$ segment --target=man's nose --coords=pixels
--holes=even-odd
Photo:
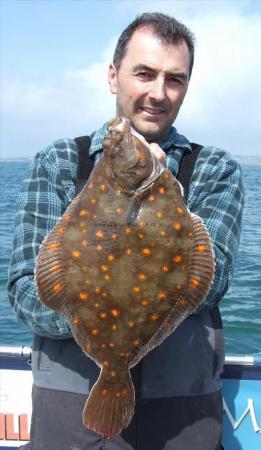
[[[157,78],[158,79],[154,79],[151,83],[149,93],[150,98],[155,100],[159,102],[165,99],[165,84],[163,79]]]

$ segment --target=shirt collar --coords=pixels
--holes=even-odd
[[[171,150],[178,148],[190,151],[191,152],[192,150],[190,142],[186,138],[186,137],[178,133],[175,127],[172,126],[167,137],[160,143],[160,147],[167,153]],[[101,128],[94,133],[91,144],[89,152],[91,156],[98,152],[102,151],[103,147],[103,140],[108,132],[108,127],[106,122]]]

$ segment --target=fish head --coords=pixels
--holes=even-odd
[[[103,141],[104,155],[107,161],[113,176],[114,183],[127,193],[132,193],[141,185],[144,180],[150,178],[156,166],[153,162],[154,158],[150,150],[149,145],[141,135],[134,130],[131,126],[129,119],[123,117],[119,117],[109,122],[108,129],[108,134]]]

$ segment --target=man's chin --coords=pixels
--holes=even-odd
[[[148,142],[156,142],[154,143],[161,141],[166,135],[167,134],[166,129],[163,129],[155,124],[154,126],[150,126],[152,125],[151,123],[149,127],[148,124],[135,124],[134,122],[133,126],[137,132],[143,136],[146,140]]]

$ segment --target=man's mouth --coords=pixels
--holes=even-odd
[[[150,115],[157,115],[161,114],[165,112],[165,110],[161,108],[155,108],[143,106],[139,108],[141,109],[141,110]]]

